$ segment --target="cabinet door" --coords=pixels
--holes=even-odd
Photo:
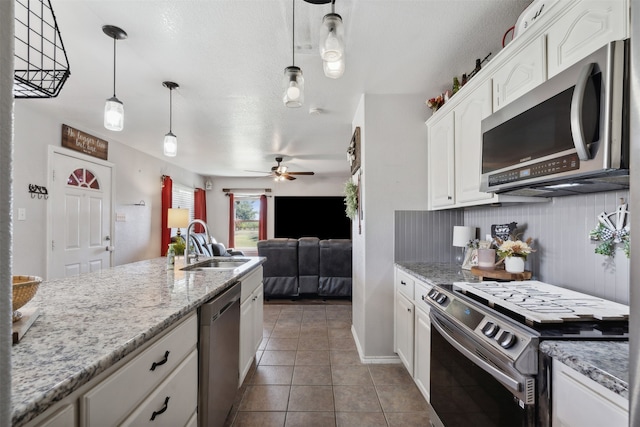
[[[428,197],[430,209],[434,209],[451,206],[455,203],[454,158],[454,121],[453,112],[449,112],[435,123],[429,125],[428,158],[428,173],[429,181],[428,185],[429,193]]]
[[[480,192],[481,156],[482,140],[481,121],[492,113],[492,93],[491,82],[487,81],[461,102],[459,106],[454,110],[455,124],[455,177],[456,191],[455,195],[456,203],[461,203],[487,199],[494,197],[492,193]]]
[[[67,404],[62,407],[56,411],[53,415],[49,417],[44,421],[41,422],[39,417],[27,425],[31,426],[35,424],[38,427],[73,427],[77,425],[76,418],[76,404]]]
[[[253,302],[254,306],[253,331],[253,347],[252,354],[255,356],[259,348],[263,338],[263,311],[264,297],[263,286],[262,284],[254,291]]]
[[[414,343],[415,347],[414,370],[414,380],[417,386],[427,401],[430,401],[430,358],[431,344],[430,339],[431,329],[429,313],[417,308],[415,310],[415,336]]]
[[[240,311],[240,340],[239,363],[239,369],[240,375],[239,382],[239,386],[243,384],[244,379],[250,368],[255,354],[253,351],[254,331],[253,333],[254,323],[254,314],[255,306],[251,295],[241,304]]]
[[[494,112],[511,102],[545,81],[546,77],[546,67],[544,43],[544,36],[533,40],[525,47],[504,64],[501,68],[496,71],[493,77],[493,108]]]
[[[396,338],[396,352],[407,369],[413,376],[413,350],[414,326],[413,303],[397,291],[396,294],[395,332]]]
[[[552,26],[547,33],[548,61],[548,74],[549,78],[579,61],[611,41],[627,39],[629,31],[629,6],[627,0],[589,0],[579,2],[556,22]]]

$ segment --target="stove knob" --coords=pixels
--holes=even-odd
[[[432,289],[428,292],[427,296],[433,300],[435,300],[436,296],[440,293],[437,290],[433,289]]]
[[[516,336],[514,334],[504,331],[498,339],[500,346],[506,349],[510,348],[511,347],[515,344],[516,340]]]
[[[500,327],[492,322],[487,322],[483,328],[482,329],[483,333],[488,337],[491,338],[495,336],[499,331]]]
[[[439,293],[436,297],[436,299],[435,299],[437,303],[442,305],[443,304],[447,301],[447,297],[445,294]]]

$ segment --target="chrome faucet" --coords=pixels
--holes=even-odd
[[[210,243],[211,240],[207,224],[203,221],[199,219],[194,219],[188,224],[186,233],[185,254],[185,259],[187,265],[191,264],[192,259],[198,262],[198,255],[196,251],[192,254],[189,249],[191,241],[191,232],[193,225],[198,224],[203,225],[207,238],[207,243]]]

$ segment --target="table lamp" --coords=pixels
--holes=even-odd
[[[181,228],[186,228],[189,223],[189,210],[180,208],[169,208],[167,218],[167,228],[177,228],[177,232],[176,234],[179,238],[181,235]]]
[[[463,248],[461,252],[456,255],[456,263],[461,264],[463,263],[466,249],[468,244],[470,240],[475,239],[476,227],[464,226],[454,226],[453,231],[453,241],[452,246],[457,247]]]

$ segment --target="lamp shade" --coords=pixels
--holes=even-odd
[[[324,16],[322,25],[320,29],[320,40],[319,47],[321,56],[324,61],[334,62],[342,58],[344,54],[344,41],[343,36],[344,30],[341,16],[335,13],[331,13]]]
[[[175,157],[177,154],[177,138],[171,131],[166,134],[164,138],[163,151],[165,156],[171,157]]]
[[[296,66],[290,66],[285,68],[283,81],[284,91],[283,101],[286,107],[294,108],[302,106],[304,99],[304,80],[301,69]]]
[[[476,227],[464,226],[454,226],[453,231],[453,241],[452,245],[455,247],[466,247],[469,241],[475,238],[476,232]]]
[[[335,79],[340,78],[343,74],[345,70],[345,65],[344,56],[342,58],[336,61],[331,62],[327,61],[323,61],[323,69],[325,76],[331,78]]]
[[[123,103],[119,99],[114,96],[114,97],[107,99],[105,106],[104,113],[104,125],[106,129],[114,131],[120,131],[123,129],[124,115],[124,110]]]
[[[168,208],[167,225],[168,228],[186,228],[189,224],[189,210],[180,208]]]

